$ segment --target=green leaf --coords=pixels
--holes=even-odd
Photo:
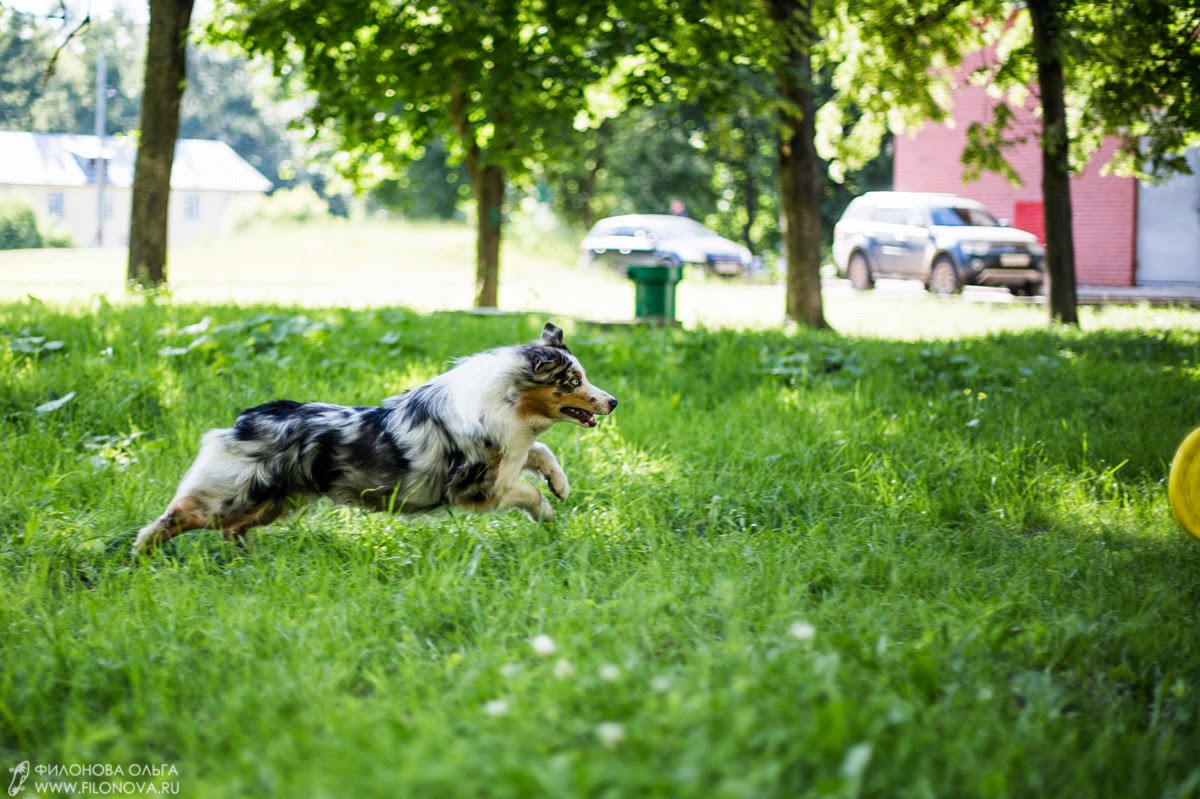
[[[37,414],[42,415],[54,412],[58,410],[73,400],[76,396],[76,392],[72,391],[57,399],[41,404],[34,409]]]

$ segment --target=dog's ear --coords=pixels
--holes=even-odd
[[[540,342],[526,348],[526,354],[534,377],[542,377],[563,367],[568,357],[559,349]]]
[[[552,323],[548,321],[542,332],[540,341],[547,346],[559,349],[567,350],[563,340],[563,331]]]
[[[543,349],[538,349],[533,352],[533,366],[535,374],[544,372],[559,362],[559,358]]]

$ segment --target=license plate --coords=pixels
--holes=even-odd
[[[1027,267],[1030,263],[1030,256],[1026,253],[1007,253],[1000,255],[1000,265],[1006,267]]]

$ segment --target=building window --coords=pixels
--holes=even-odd
[[[48,210],[50,215],[55,218],[60,219],[64,218],[65,214],[65,201],[63,192],[50,192],[48,195]]]
[[[184,196],[184,219],[195,220],[200,218],[200,196],[192,194]]]

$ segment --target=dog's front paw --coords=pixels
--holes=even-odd
[[[558,470],[546,476],[550,488],[554,495],[561,501],[566,501],[570,493],[570,487],[565,473],[560,470]]]
[[[542,497],[539,509],[537,515],[537,519],[542,522],[553,522],[555,518],[555,513],[549,502],[543,497]]]

